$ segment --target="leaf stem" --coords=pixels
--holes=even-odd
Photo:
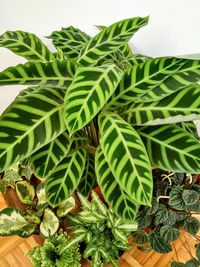
[[[94,145],[97,147],[99,143],[98,136],[95,125],[93,119],[90,123],[90,126],[92,138],[94,142]]]

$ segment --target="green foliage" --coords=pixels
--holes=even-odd
[[[186,231],[192,235],[196,235],[198,232],[200,228],[200,222],[195,218],[191,217],[187,217],[184,221],[183,227],[184,227]]]
[[[81,266],[80,263],[81,256],[79,250],[79,246],[76,244],[67,248],[63,253],[62,251],[63,247],[65,247],[69,242],[69,237],[66,233],[61,230],[60,229],[59,233],[47,239],[45,239],[44,245],[35,247],[25,254],[30,257],[31,261],[34,265],[34,267],[49,267],[53,266],[58,267],[77,267]]]
[[[172,249],[171,245],[162,238],[161,237],[158,233],[154,232],[153,232],[148,235],[148,240],[150,245],[153,250],[159,253],[168,253],[172,251]]]

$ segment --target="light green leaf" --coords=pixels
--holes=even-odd
[[[40,225],[40,234],[45,238],[49,238],[49,237],[54,235],[58,229],[59,224],[59,220],[58,219],[54,213],[53,211],[48,208],[46,208],[44,212],[43,220],[42,221]]]
[[[147,204],[147,205],[151,203],[152,191],[152,176],[151,169],[148,157],[146,153],[146,150],[139,136],[135,130],[126,122],[116,114],[112,113],[102,113],[99,117],[99,126],[101,135],[100,144],[107,162],[116,180],[119,184],[131,198],[137,201],[138,203]]]
[[[38,199],[36,209],[39,210],[46,208],[49,204],[46,197],[45,186],[45,184],[43,183],[41,183],[37,186],[36,193]]]
[[[95,191],[92,191],[92,198],[93,204],[94,202],[97,207],[100,214],[105,217],[106,220],[107,214],[107,209],[105,205],[101,200]]]
[[[24,203],[26,205],[33,205],[34,203],[35,192],[35,188],[33,184],[33,183],[30,182],[25,180],[26,181],[21,181],[16,183],[16,190],[18,197],[22,203]]]
[[[22,179],[18,173],[18,172],[11,168],[6,170],[5,170],[3,179],[7,181],[7,182],[13,189],[15,186],[15,182],[20,180]],[[0,146],[1,148],[1,143]]]
[[[4,179],[0,179],[0,192],[4,194],[6,191],[8,185],[9,185],[7,181]]]
[[[68,129],[71,134],[82,128],[93,119],[102,108],[113,93],[117,86],[120,80],[122,72],[116,65],[112,64],[98,67],[87,67],[78,69],[72,83],[68,89],[65,98],[65,121]]]
[[[70,197],[65,200],[59,205],[57,210],[56,213],[59,218],[62,217],[66,216],[69,211],[75,207],[75,199],[72,197]]]

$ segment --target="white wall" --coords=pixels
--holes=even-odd
[[[142,53],[153,57],[169,55],[178,55],[194,53],[200,53],[200,0],[97,0],[23,0],[0,0],[0,35],[7,30],[22,30],[31,32],[37,34],[52,49],[51,41],[42,37],[48,35],[55,30],[72,25],[81,29],[91,35],[98,33],[93,25],[109,25],[115,22],[126,18],[150,15],[150,20],[148,25],[137,32],[131,41],[131,45],[135,52]],[[0,114],[24,86],[4,86],[0,88]],[[25,62],[24,59],[15,55],[6,49],[0,47],[0,71],[9,66]]]

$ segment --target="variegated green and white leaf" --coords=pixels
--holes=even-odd
[[[16,208],[10,207],[9,207],[0,211],[0,234],[1,236],[5,236],[18,235],[22,237],[27,237],[31,235],[35,231],[36,225],[34,224],[30,224],[25,218],[21,211]]]
[[[77,192],[78,196],[79,199],[84,209],[92,211],[92,206],[91,202],[88,201],[86,197],[81,194],[82,193]]]
[[[44,146],[35,153],[31,155],[30,160],[33,166],[35,175],[41,179],[43,179],[61,162],[63,158],[65,158],[69,151],[73,140],[72,138],[70,139],[68,134],[66,131],[60,135],[51,142],[45,146]]]
[[[124,232],[125,231],[130,232],[139,230],[138,229],[138,223],[136,222],[131,222],[133,223],[128,223],[119,225],[118,228],[118,229],[123,231]]]
[[[105,220],[105,216],[102,215],[97,212],[93,211],[83,211],[78,214],[78,219],[84,222],[85,223],[94,223],[103,222]]]
[[[55,59],[53,55],[50,51],[35,34],[30,33],[21,31],[8,31],[6,32],[0,36],[0,47],[4,47],[7,48],[16,54],[25,58],[30,61],[39,62],[51,61]]]
[[[128,220],[132,220],[135,218],[138,208],[138,203],[134,200],[128,195],[125,192],[121,187],[114,177],[107,163],[102,150],[99,145],[97,149],[95,157],[95,164],[97,179],[97,181],[100,187],[102,193],[106,201],[116,214],[121,217]]]
[[[83,175],[79,183],[77,188],[79,192],[85,196],[85,197],[89,197],[88,196],[92,188],[94,188],[95,182],[96,184],[96,179],[94,163],[94,159],[91,155],[87,154],[86,159],[86,163]]]
[[[175,123],[200,119],[200,85],[196,84],[190,86],[178,91],[163,99],[149,103],[134,103],[129,105],[124,108],[121,114],[129,123],[139,125],[157,125]]]
[[[153,184],[152,183],[152,176],[150,164],[144,145],[140,137],[134,129],[117,114],[106,112],[108,113],[102,113],[99,117],[99,126],[101,135],[100,144],[107,162],[116,180],[119,184],[131,198],[139,203],[147,204],[147,205],[151,203],[152,191]]]
[[[46,197],[45,186],[45,184],[43,183],[41,183],[37,186],[36,193],[38,199],[36,209],[39,210],[46,208],[49,204]]]
[[[66,88],[70,85],[76,70],[76,65],[73,61],[69,60],[54,60],[56,61],[42,63],[40,62],[32,63],[34,62],[29,62],[12,67],[10,67],[0,72],[0,86],[5,85],[19,84],[20,85],[33,85],[46,86],[51,87]]]
[[[193,137],[193,136],[174,124],[170,125],[152,126],[147,126],[141,127],[138,131],[146,147],[152,166],[163,169],[169,170],[175,172],[198,173],[200,172],[200,161],[199,157],[200,153],[200,144],[198,140]]]
[[[65,98],[65,121],[68,129],[71,134],[82,128],[93,119],[105,104],[110,97],[113,93],[117,86],[121,78],[122,72],[116,65],[112,64],[98,67],[91,67],[79,68],[74,78],[73,82],[68,89]]]
[[[72,197],[70,197],[64,201],[59,205],[57,210],[56,213],[59,218],[62,217],[66,216],[69,211],[75,207],[75,199]]]
[[[98,211],[99,211],[101,215],[105,216],[105,220],[106,219],[107,213],[107,209],[105,205],[100,199],[96,192],[94,191],[92,191],[92,199],[94,204],[95,202],[96,207],[97,205]]]
[[[16,183],[16,189],[17,195],[19,199],[23,204],[28,205],[33,205],[34,203],[35,192],[35,188],[33,184],[29,181],[24,180]]]
[[[13,102],[8,109],[4,112],[0,118],[0,171],[4,170],[14,163],[22,159],[27,157],[54,139],[63,132],[65,131],[66,127],[64,123],[63,112],[63,103],[64,93],[62,90],[54,88],[41,88],[28,95]]]
[[[152,90],[148,91],[135,101],[140,102],[148,102],[157,101],[164,98],[180,89],[184,88],[191,85],[196,82],[200,81],[200,60],[184,59],[183,59],[185,63],[182,67],[169,77],[161,83],[152,89]]]
[[[84,170],[86,158],[86,153],[85,149],[81,148],[80,150],[77,150],[65,157],[53,170],[47,177],[45,182],[45,186],[47,198],[49,202],[50,202],[52,206],[56,206],[58,205],[66,199],[70,197],[70,196],[77,186],[82,176]]]
[[[133,66],[129,68],[124,72],[123,76],[119,85],[112,96],[111,100],[107,107],[114,109],[117,107],[129,104],[130,103],[135,102],[145,94],[150,91],[155,87],[165,80],[171,75],[181,68],[185,61],[184,59],[179,59],[171,57],[172,58],[166,57],[157,58],[148,60],[143,63]]]
[[[21,176],[19,175],[17,171],[11,168],[8,169],[4,171],[4,175],[3,179],[6,180],[9,185],[13,188],[15,187],[15,182],[21,180],[22,180]]]
[[[58,219],[54,213],[53,211],[48,208],[46,208],[44,212],[43,219],[40,225],[40,233],[44,238],[48,238],[54,235],[58,229],[59,224],[59,220]]]
[[[85,66],[94,65],[102,58],[117,50],[128,42],[135,32],[137,32],[141,27],[145,26],[148,22],[148,17],[143,18],[137,17],[135,18],[127,19],[113,24],[102,31],[94,37],[88,41],[84,47],[81,50],[78,61],[81,64]]]
[[[60,255],[61,254],[68,248],[78,243],[79,243],[85,239],[86,233],[82,233],[84,234],[81,234],[77,236],[76,236],[73,238],[68,242],[67,241],[67,245],[60,251]]]
[[[55,47],[60,49],[64,52],[62,53],[69,58],[74,58],[78,56],[82,47],[90,38],[88,35],[78,29],[72,26],[69,27],[60,29],[62,30],[60,31],[54,31],[48,38],[52,39]]]
[[[128,241],[127,237],[126,236],[123,231],[120,231],[120,230],[116,228],[112,228],[112,232],[116,239],[118,240],[123,244],[127,245]]]

